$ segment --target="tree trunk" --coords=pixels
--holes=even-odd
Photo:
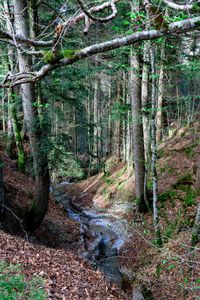
[[[151,48],[150,51],[151,67],[152,71],[151,76],[152,74],[152,106],[151,127],[151,138],[152,158],[152,167],[153,187],[153,212],[154,226],[156,238],[156,241],[159,246],[162,246],[162,241],[160,229],[158,212],[157,201],[157,173],[156,164],[157,160],[156,157],[157,153],[156,144],[156,111],[157,107],[156,94],[156,84],[155,73],[156,75],[155,66],[155,53],[153,48]]]
[[[35,85],[31,83],[26,83],[21,85],[21,92],[26,130],[29,138],[31,151],[33,158],[34,169],[36,185],[36,195],[34,201],[27,217],[25,221],[27,226],[28,230],[32,231],[36,229],[41,223],[45,215],[47,208],[48,204],[49,186],[49,176],[47,159],[46,154],[41,151],[40,144],[41,130],[37,114],[37,111],[33,109],[33,104],[36,100],[35,93]],[[28,19],[29,21],[27,2],[26,0],[15,0],[14,2],[15,24],[16,34],[22,35],[25,37],[29,37],[29,28]],[[20,51],[18,47],[18,52],[19,72],[30,72],[32,63],[31,59]]]
[[[148,110],[148,87],[149,67],[149,43],[148,41],[144,43],[143,61],[142,76],[142,88],[141,95],[142,99],[143,119],[143,125],[144,139],[145,159],[146,163],[147,161],[147,156],[149,145],[149,129]]]
[[[114,127],[115,125],[114,140],[114,144],[115,148],[114,152],[115,154],[115,158],[117,163],[120,162],[121,158],[121,127],[120,112],[119,112],[115,121]],[[117,103],[121,103],[121,98],[120,100],[121,93],[121,89],[120,80],[118,80],[117,83],[117,92],[116,101]]]
[[[8,157],[12,158],[13,154],[13,152],[15,145],[14,140],[14,136],[12,122],[12,116],[10,108],[9,97],[10,96],[7,96],[8,100],[7,102],[8,104],[8,112],[7,129],[7,142],[5,152]]]
[[[131,102],[133,129],[134,156],[135,183],[135,189],[137,200],[137,207],[139,212],[145,212],[147,208],[144,197],[144,188],[145,166],[144,148],[143,129],[142,118],[141,107],[142,109],[141,100],[141,78],[139,54],[133,53],[133,49],[132,47],[130,61],[131,66],[130,77],[130,94]]]
[[[3,164],[1,160],[0,162],[0,214],[3,213],[4,209],[5,199],[5,191],[4,187],[3,174]]]
[[[164,63],[165,47],[165,43],[163,43],[161,47],[161,59],[159,76],[158,89],[158,102],[157,106],[156,123],[157,124],[156,139],[157,143],[161,142],[162,136],[162,106],[163,102],[164,86]]]
[[[98,141],[100,137],[99,136],[99,128],[98,130],[99,122],[99,107],[100,89],[100,81],[99,74],[96,74],[94,86],[94,122],[94,137],[93,150],[93,154],[95,158],[96,161],[98,161],[99,157],[99,150],[98,145],[99,147],[99,143]],[[97,66],[97,62],[95,62],[96,67]]]
[[[2,104],[2,127],[4,134],[6,131],[6,118],[5,105],[6,93],[6,89],[4,89],[2,97],[2,102],[1,100]]]
[[[12,117],[12,121],[13,129],[14,134],[17,148],[18,156],[18,169],[23,172],[25,171],[25,156],[24,151],[23,144],[21,136],[21,132],[20,127],[18,120],[17,115],[15,104],[10,104],[10,109]],[[11,96],[12,98],[12,95]]]
[[[195,221],[194,228],[192,236],[192,240],[191,241],[193,246],[195,246],[200,240],[200,202],[198,205]],[[198,198],[200,195],[200,146],[198,146],[198,151],[197,166],[196,183],[195,181],[196,194]]]

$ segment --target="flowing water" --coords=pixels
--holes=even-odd
[[[84,245],[84,250],[81,255],[85,258],[89,260],[93,265],[101,268],[108,279],[120,285],[122,281],[122,275],[120,271],[118,255],[120,247],[122,246],[127,238],[127,225],[126,221],[121,219],[117,218],[113,215],[108,214],[96,211],[91,209],[86,211],[78,209],[73,205],[65,192],[63,187],[71,183],[66,182],[61,183],[53,188],[53,194],[56,201],[61,203],[66,210],[68,217],[80,223],[80,237]]]

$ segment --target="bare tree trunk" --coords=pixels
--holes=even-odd
[[[156,157],[157,153],[156,144],[156,111],[157,107],[156,94],[156,84],[155,73],[156,75],[155,66],[155,52],[153,48],[151,46],[150,51],[151,66],[152,72],[152,108],[151,129],[151,138],[152,158],[152,167],[153,187],[153,212],[154,226],[156,238],[156,241],[159,246],[162,246],[162,241],[160,229],[158,212],[157,201],[157,174],[156,163],[157,159]]]
[[[109,79],[109,96],[108,94],[109,100],[109,108],[108,125],[108,154],[109,156],[112,155],[112,120],[111,115],[112,99],[112,85],[111,76]]]
[[[144,188],[145,166],[144,148],[143,129],[142,118],[141,107],[142,109],[141,100],[141,80],[140,75],[141,77],[140,69],[141,71],[140,64],[139,55],[133,52],[133,47],[132,49],[130,59],[131,68],[130,75],[130,94],[132,114],[133,130],[134,155],[134,159],[135,181],[135,189],[137,200],[137,207],[139,212],[144,212],[147,208],[145,203],[144,194]]]
[[[120,162],[121,158],[121,127],[120,112],[116,117],[115,124],[114,122],[115,127],[114,138],[114,142],[115,150],[114,150],[116,162]],[[116,104],[121,103],[121,98],[120,100],[121,92],[120,80],[118,80],[117,83],[117,87]]]
[[[99,136],[99,128],[98,130],[99,122],[99,107],[100,89],[100,81],[99,74],[96,74],[94,86],[94,137],[93,150],[93,154],[96,160],[98,161],[99,155],[99,148],[98,150],[99,142],[98,144]],[[97,63],[96,64],[97,66]]]
[[[35,85],[31,83],[21,84],[21,93],[24,115],[25,124],[27,133],[29,138],[31,151],[33,156],[33,160],[35,176],[36,186],[36,195],[33,204],[27,217],[26,222],[27,228],[31,231],[35,230],[41,223],[45,215],[47,208],[48,204],[49,190],[49,176],[47,159],[46,154],[42,152],[42,149],[40,149],[40,144],[41,130],[37,114],[37,111],[33,109],[33,104],[36,100],[35,93]],[[29,21],[27,1],[25,0],[15,0],[14,2],[15,24],[16,34],[22,35],[25,37],[29,37],[29,28],[28,19]],[[19,72],[31,72],[31,59],[22,53],[18,47],[18,52]]]
[[[144,44],[143,61],[144,61],[142,71],[142,86],[141,95],[142,99],[143,119],[143,123],[144,141],[145,157],[145,161],[147,161],[147,155],[149,144],[149,127],[148,112],[147,107],[148,109],[148,87],[149,67],[149,42],[145,42]]]
[[[161,59],[159,76],[158,89],[158,102],[157,107],[156,122],[157,126],[156,139],[157,143],[161,142],[162,136],[162,107],[163,103],[164,85],[164,65],[165,47],[165,43],[163,43],[161,47]]]

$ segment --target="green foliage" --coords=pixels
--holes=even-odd
[[[115,162],[115,161],[114,157],[110,157],[112,158],[107,159],[104,166],[104,171],[106,175],[106,176],[110,176],[113,166]]]
[[[181,211],[179,209],[176,217],[174,221],[172,221],[168,222],[168,223],[163,234],[165,237],[165,238],[167,242],[169,237],[170,239],[176,231],[177,232],[180,222],[181,215]]]
[[[158,194],[158,199],[160,202],[164,202],[168,200],[172,200],[174,199],[176,195],[176,191],[170,190],[169,190],[165,192],[159,195]]]
[[[55,182],[60,178],[72,177],[75,178],[81,178],[85,175],[81,167],[79,160],[75,158],[74,154],[70,151],[69,146],[69,138],[70,137],[65,134],[63,134],[51,139],[51,147],[48,154],[50,171],[53,181]]]
[[[170,23],[184,20],[188,18],[188,14],[183,11],[179,11],[175,16],[164,15],[166,16],[164,17],[166,21]]]
[[[44,289],[44,285],[43,280],[39,277],[33,277],[31,280],[27,281],[25,277],[21,272],[20,266],[18,265],[10,264],[4,261],[0,261],[0,300],[43,300],[47,299],[47,295]]]
[[[113,104],[111,113],[112,117],[113,122],[114,121],[117,120],[126,120],[126,117],[129,110],[130,112],[130,105],[123,103],[119,100],[117,101]]]
[[[192,157],[193,159],[194,153],[194,152],[196,145],[192,145],[191,147],[185,149],[185,153],[187,156],[187,157],[191,159]]]

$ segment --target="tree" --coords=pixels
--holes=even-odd
[[[80,7],[82,11],[70,16],[68,11],[64,11],[64,17],[51,19],[49,24],[53,24],[53,30],[51,30],[52,26],[49,26],[50,30],[46,32],[41,30],[38,32],[38,36],[34,34],[33,24],[29,21],[34,19],[38,12],[42,13],[41,2],[38,3],[38,7],[33,9],[27,9],[29,4],[34,2],[23,0],[14,0],[15,27],[15,32],[7,31],[0,27],[0,34],[1,41],[9,44],[16,49],[19,66],[19,72],[8,73],[1,85],[2,88],[9,88],[20,84],[20,91],[22,100],[26,130],[29,138],[34,165],[34,169],[36,184],[36,197],[32,207],[27,218],[27,226],[30,230],[34,230],[41,222],[45,214],[48,202],[48,187],[49,183],[48,172],[48,167],[46,155],[41,149],[41,140],[43,133],[38,117],[38,112],[37,108],[33,106],[36,102],[36,83],[43,78],[60,67],[71,65],[85,58],[101,53],[121,47],[135,44],[137,47],[139,42],[147,40],[151,40],[176,34],[179,34],[194,30],[199,27],[200,17],[193,16],[177,22],[172,22],[163,28],[151,23],[157,29],[142,30],[135,29],[134,33],[118,38],[97,43],[85,46],[80,50],[76,43],[69,39],[70,34],[68,29],[73,28],[79,24],[82,19],[85,22],[84,33],[88,34],[92,27],[92,22],[106,23],[116,17],[117,13],[117,5],[123,1],[116,0],[104,1],[100,4],[96,5],[88,4],[87,6],[80,0],[73,4],[73,9],[76,10]],[[109,11],[108,16],[100,17],[98,13],[105,15],[107,8]],[[132,64],[137,64],[133,56]],[[30,12],[34,12],[34,16],[30,16]],[[48,37],[53,35],[53,39]],[[48,15],[48,21],[51,16]],[[142,136],[142,130],[139,135]],[[170,4],[166,1],[167,5]],[[141,158],[140,162],[144,159]]]
[[[48,204],[49,184],[49,176],[47,159],[45,153],[42,153],[40,146],[41,131],[40,124],[38,118],[37,109],[34,109],[34,103],[36,99],[35,83],[25,83],[20,85],[20,92],[22,100],[25,124],[25,128],[27,132],[29,139],[31,150],[33,157],[34,170],[36,185],[36,195],[33,203],[28,215],[25,220],[26,226],[30,231],[35,230],[39,226],[43,219],[47,209]],[[29,33],[30,28],[28,10],[28,2],[25,0],[15,0],[14,3],[15,27],[16,35],[21,35],[28,39]],[[27,56],[19,47],[17,50],[18,55],[19,69],[21,73],[25,72],[30,74],[32,66],[32,61],[31,57]]]

